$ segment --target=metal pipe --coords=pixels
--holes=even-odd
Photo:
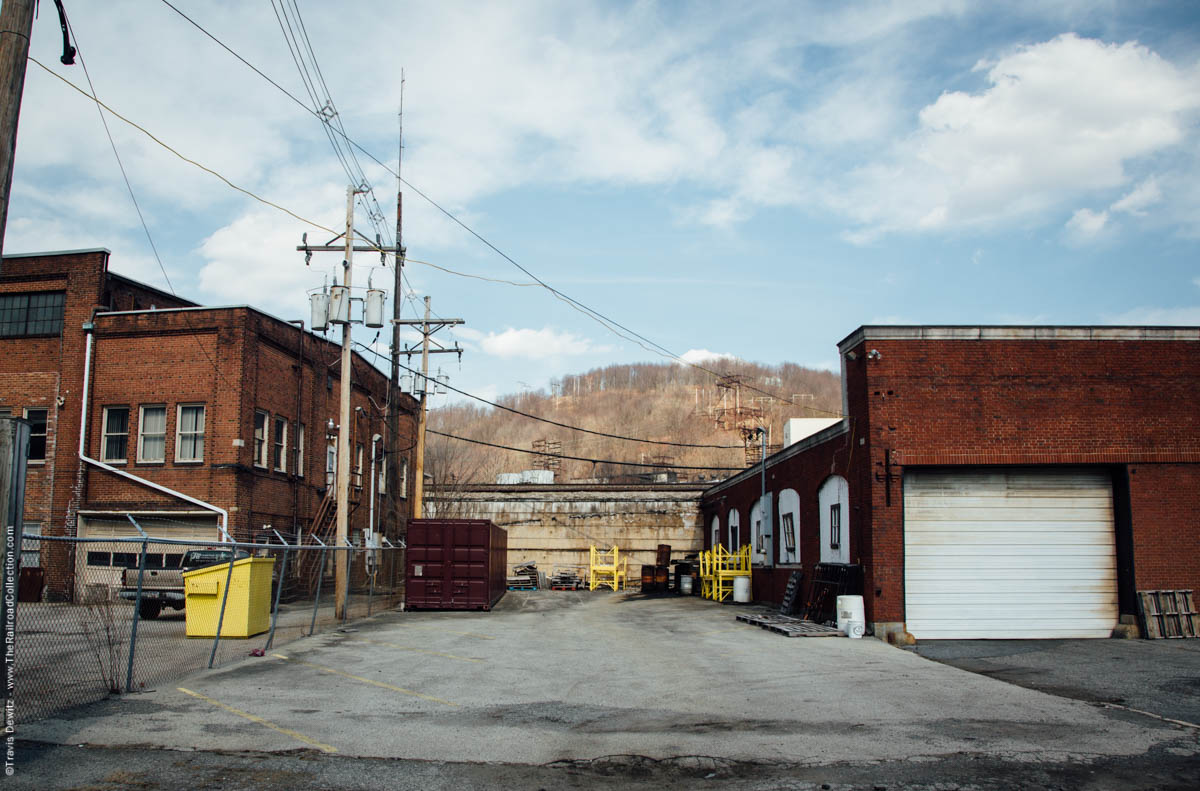
[[[268,650],[272,647],[277,621],[280,600],[286,574],[288,554],[286,547],[286,542],[276,530],[272,529],[272,531],[275,535],[285,546],[281,570],[278,579],[278,583],[273,607],[270,631],[264,650]]]
[[[216,630],[215,631],[214,640],[208,664],[208,669],[212,668],[220,638],[229,591],[233,568],[236,560],[236,551],[230,548],[231,557],[224,591]]]
[[[325,560],[327,548],[323,541],[313,533],[312,537],[322,546],[321,553],[318,565],[318,580],[309,635],[310,637],[315,631],[315,623],[319,606],[320,597],[324,574]]]
[[[132,474],[90,457],[86,456],[87,419],[89,410],[90,370],[93,342],[93,328],[89,322],[84,328],[87,336],[85,358],[84,376],[82,390],[82,410],[80,422],[80,437],[78,455],[81,461],[153,489],[217,513],[222,519],[218,526],[224,542],[233,542],[228,532],[228,511],[217,506]]]
[[[126,693],[132,692],[132,678],[138,627],[140,616],[148,536],[131,514],[125,514],[129,520],[142,536],[142,541],[139,562],[138,578],[131,632],[130,645],[127,658]]]

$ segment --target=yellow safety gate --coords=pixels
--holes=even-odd
[[[614,545],[608,550],[600,551],[593,544],[590,548],[589,577],[588,583],[590,591],[606,585],[616,591],[626,586],[628,558],[621,559],[618,546]]]
[[[751,577],[751,549],[748,543],[733,553],[719,545],[710,550],[701,552],[700,559],[701,597],[721,602],[732,595],[734,577]]]

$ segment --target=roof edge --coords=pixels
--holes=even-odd
[[[837,344],[841,354],[868,340],[1052,340],[1125,341],[1137,340],[1160,341],[1200,341],[1200,326],[1132,325],[862,325]]]

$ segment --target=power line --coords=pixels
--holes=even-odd
[[[670,465],[639,462],[632,462],[589,458],[558,454],[552,454],[497,444],[475,439],[463,437],[431,429],[427,429],[430,433],[451,439],[513,452],[542,456],[548,455],[562,459],[586,462],[671,470],[730,471],[740,471],[747,468],[741,467],[697,466]]]
[[[706,373],[717,378],[722,378],[723,374],[693,362],[685,360],[674,352],[595,310],[547,284],[413,184],[405,179],[396,171],[339,129],[337,132],[351,149],[356,149],[397,178],[398,182],[410,188],[427,202],[494,252],[527,275],[556,298],[599,323],[611,332],[650,351]],[[310,113],[324,120],[320,113],[309,108],[304,103],[169,2],[162,2],[251,69]],[[786,401],[775,394],[747,383],[746,388],[781,401]],[[804,407],[812,411],[844,418],[843,413],[811,407]],[[447,270],[442,270],[468,277],[479,277]],[[509,283],[513,285],[530,285],[526,284]]]
[[[725,446],[721,445],[683,443],[637,438],[588,429],[552,420],[496,403],[452,386],[445,382],[439,382],[443,386],[459,394],[496,408],[530,419],[573,431],[589,434],[609,439],[684,448],[735,450],[744,450],[744,445]],[[400,368],[417,375],[421,373],[400,363]]]

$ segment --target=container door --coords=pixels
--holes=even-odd
[[[452,530],[446,530],[447,536],[453,542],[446,550],[452,554],[453,560],[447,582],[451,604],[457,608],[485,608],[489,605],[488,596],[488,569],[489,527],[486,522],[468,522],[454,525]]]

